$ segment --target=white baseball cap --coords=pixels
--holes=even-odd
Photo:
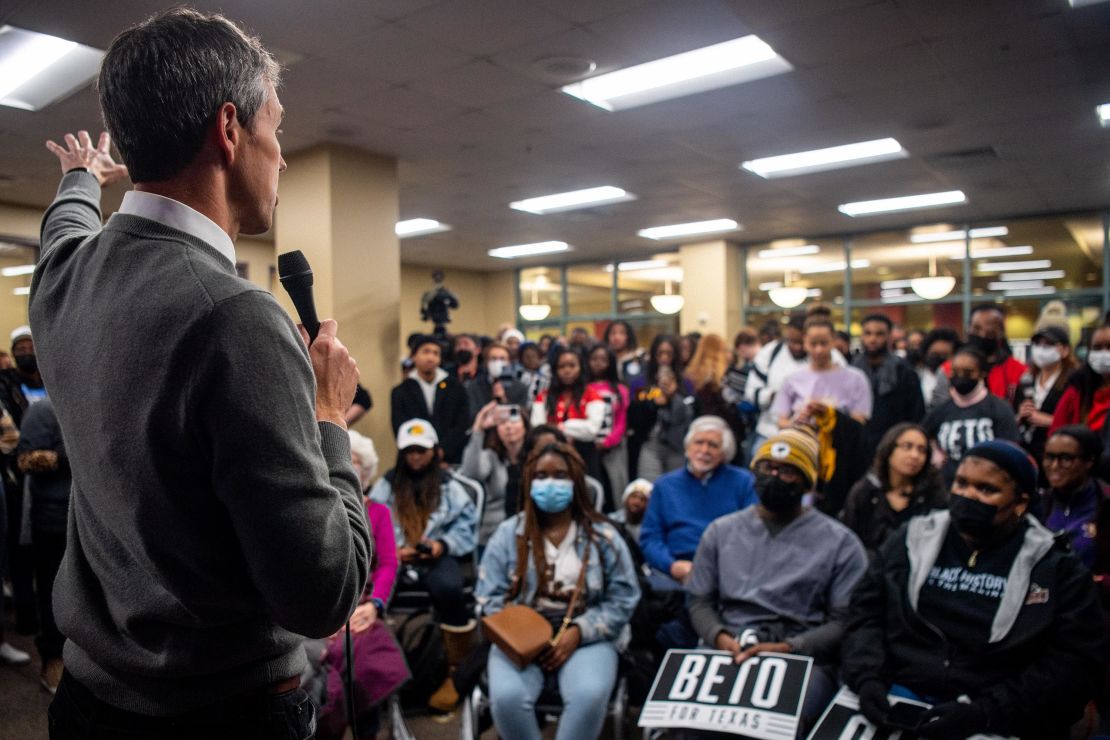
[[[31,329],[28,325],[24,325],[18,327],[11,332],[10,338],[13,345],[19,340],[24,338],[31,339],[32,335]]]
[[[399,427],[397,435],[397,450],[403,450],[414,446],[429,449],[438,445],[438,436],[432,424],[425,419],[415,418],[405,422]]]

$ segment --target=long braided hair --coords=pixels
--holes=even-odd
[[[507,596],[507,601],[515,600],[523,588],[527,571],[529,548],[537,576],[537,593],[543,593],[547,587],[547,565],[544,553],[543,534],[539,519],[540,514],[529,493],[538,462],[544,455],[555,454],[562,458],[566,463],[574,488],[570,507],[573,520],[587,534],[587,546],[596,541],[594,524],[605,521],[605,517],[596,511],[586,484],[585,463],[572,445],[556,442],[535,450],[529,456],[524,467],[521,494],[524,523],[523,533],[516,537],[517,556],[515,569]],[[578,603],[585,604],[585,593]]]

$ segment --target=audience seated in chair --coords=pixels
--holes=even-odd
[[[604,720],[606,703],[617,677],[619,648],[629,640],[628,622],[641,595],[629,550],[613,526],[598,512],[586,486],[584,464],[574,449],[560,442],[534,450],[524,468],[524,490],[529,491],[520,513],[500,524],[483,555],[476,595],[483,615],[492,615],[511,603],[530,605],[557,626],[555,643],[522,671],[495,646],[489,650],[488,679],[493,718],[500,736],[517,740],[533,740],[541,737],[534,706],[544,687],[545,675],[556,675],[564,708],[556,734],[557,740],[581,740],[598,737]],[[567,613],[583,567],[586,571],[583,592],[579,594],[575,614]],[[566,616],[572,617],[569,626],[563,626]]]
[[[447,659],[453,670],[472,648],[476,625],[469,612],[463,586],[463,576],[457,558],[470,554],[476,545],[477,513],[475,503],[459,482],[439,465],[442,455],[435,429],[424,419],[412,419],[401,424],[397,436],[398,457],[396,466],[385,474],[370,491],[371,500],[388,506],[391,512],[400,559],[406,572],[413,574],[419,586],[427,590],[442,630]],[[429,701],[429,706],[439,711],[449,711],[458,703],[458,697],[449,677]]]

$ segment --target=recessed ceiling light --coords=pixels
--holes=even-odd
[[[793,67],[757,36],[749,35],[743,37],[644,63],[593,77],[562,87],[563,92],[609,111],[615,111],[729,86],[791,71]]]
[[[1034,250],[1032,246],[1027,245],[1022,246],[982,248],[974,248],[970,250],[971,259],[1004,257],[1017,256],[1023,256],[1033,254]]]
[[[510,203],[511,208],[536,214],[550,213],[635,200],[635,195],[613,186],[603,186],[525,199]]]
[[[1003,262],[982,262],[978,264],[977,269],[982,272],[997,272],[1027,270],[1046,270],[1052,267],[1050,260],[1029,260],[1027,261]]]
[[[645,270],[668,267],[670,264],[668,261],[660,259],[649,260],[622,262],[617,265],[617,269],[622,272]],[[607,264],[604,268],[606,272],[613,272],[613,264]]]
[[[1098,105],[1096,110],[1101,126],[1105,127],[1110,126],[1110,103]]]
[[[97,74],[104,52],[60,38],[10,26],[0,26],[0,104],[31,111],[37,111],[75,91],[92,80]]]
[[[1025,281],[1012,281],[1004,282],[1000,281],[988,283],[988,290],[995,291],[1007,291],[1040,288],[1045,287],[1043,280],[1027,280]]]
[[[761,259],[773,259],[778,258],[800,256],[816,254],[820,252],[820,247],[817,245],[810,244],[801,246],[789,247],[783,247],[758,251],[757,256]]]
[[[488,250],[489,256],[504,259],[511,259],[537,255],[568,251],[570,247],[566,242],[558,241],[545,241],[541,242],[501,247]]]
[[[0,275],[7,277],[21,276],[31,274],[33,274],[36,266],[32,264],[18,266],[6,267],[0,270]]]
[[[941,192],[881,199],[848,203],[838,206],[839,211],[851,217],[923,208],[966,203],[967,198],[961,190]]]
[[[847,264],[843,261],[823,263],[807,267],[800,268],[798,272],[802,274],[813,274],[842,271],[847,269]],[[851,269],[864,269],[870,267],[871,263],[866,259],[853,259],[851,262]]]
[[[730,219],[716,219],[704,221],[685,223],[646,228],[636,232],[639,236],[655,240],[660,240],[678,237],[739,230],[743,227],[735,221]]]
[[[433,219],[423,218],[416,218],[397,222],[395,226],[395,234],[401,238],[423,235],[442,232],[450,230],[450,226],[437,221]]]
[[[740,167],[764,178],[788,177],[803,174],[904,158],[910,156],[894,138],[880,139],[837,146],[821,149],[762,158],[743,162]]]
[[[1032,279],[1048,280],[1059,279],[1063,279],[1066,275],[1065,270],[1049,270],[1046,271],[1002,273],[997,277],[1002,281],[1020,281]]]
[[[955,230],[957,231],[929,232],[911,234],[910,241],[914,244],[964,240],[967,234],[964,230]],[[1004,236],[1008,235],[1008,228],[1004,226],[973,228],[969,232],[972,239]]]

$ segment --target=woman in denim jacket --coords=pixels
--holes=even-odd
[[[385,474],[369,492],[370,501],[390,507],[398,556],[407,573],[415,575],[418,586],[427,590],[442,631],[447,660],[451,672],[471,650],[476,630],[464,591],[463,576],[457,559],[472,552],[477,542],[477,511],[474,503],[458,481],[440,467],[442,452],[434,427],[424,419],[411,419],[398,428],[397,441],[398,456],[396,466]],[[429,700],[429,706],[436,711],[450,711],[459,700],[450,675]]]
[[[494,722],[500,736],[528,740],[542,737],[533,709],[549,674],[556,674],[564,709],[556,734],[557,740],[596,738],[602,729],[607,703],[617,676],[618,649],[628,642],[630,618],[641,596],[631,555],[616,529],[594,510],[586,485],[584,464],[574,448],[557,442],[532,453],[525,466],[522,489],[530,494],[524,497],[522,512],[503,522],[493,534],[482,558],[476,594],[483,615],[496,613],[509,603],[528,604],[553,622],[556,628],[556,643],[521,671],[495,646],[491,648],[488,666],[490,699]],[[585,590],[567,628],[560,630],[584,563],[586,570]]]

